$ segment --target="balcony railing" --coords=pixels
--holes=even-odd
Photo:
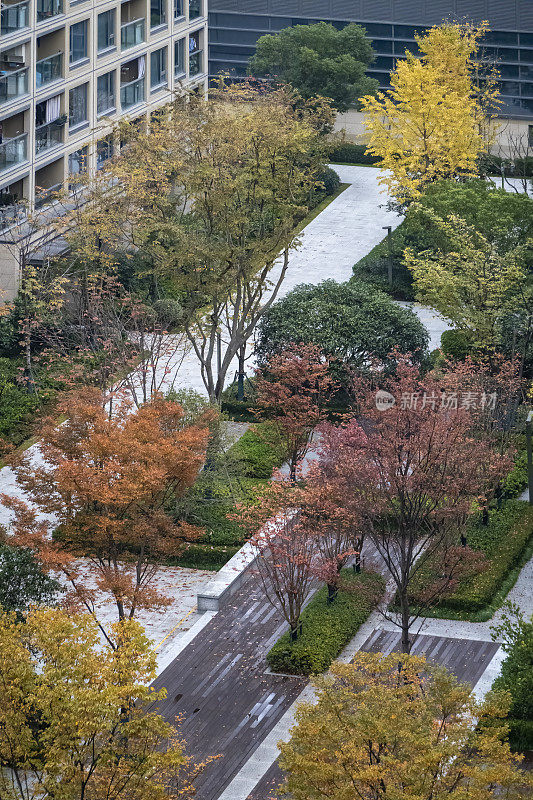
[[[26,0],[22,2],[2,7],[0,15],[0,36],[2,36],[28,27],[29,23],[29,2]]]
[[[144,76],[128,83],[120,86],[120,96],[122,109],[126,109],[144,101]]]
[[[189,19],[191,20],[201,16],[202,14],[202,4],[201,0],[189,0]]]
[[[202,64],[203,50],[197,50],[189,54],[189,73],[190,77],[197,75],[202,72]]]
[[[125,50],[140,44],[145,41],[145,21],[143,17],[121,26],[121,49]]]
[[[61,190],[63,184],[59,183],[46,189],[42,189],[35,192],[35,208],[38,209],[42,208],[45,205],[53,201]]]
[[[63,13],[63,0],[37,0],[37,22],[44,20]]]
[[[38,88],[62,77],[62,73],[63,53],[58,53],[56,54],[41,60],[36,63],[36,87]]]
[[[11,101],[28,93],[28,67],[13,71],[0,76],[0,104]]]
[[[15,203],[5,206],[0,206],[0,232],[15,224],[20,222],[26,218],[26,207],[21,203]]]
[[[36,153],[38,153],[63,143],[63,134],[64,124],[55,120],[35,128],[35,141]]]
[[[0,144],[0,172],[7,170],[27,160],[27,144],[28,134],[26,133],[5,141]]]

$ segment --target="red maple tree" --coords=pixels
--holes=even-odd
[[[18,480],[36,508],[4,495],[1,502],[15,511],[13,543],[33,550],[45,567],[63,572],[71,588],[70,598],[95,615],[95,589],[85,586],[79,561],[82,557],[87,562],[98,589],[112,596],[120,619],[132,618],[137,610],[159,608],[171,602],[157,589],[154,582],[161,561],[170,555],[178,555],[185,540],[200,532],[185,523],[175,523],[167,512],[169,500],[184,494],[194,481],[204,460],[208,436],[207,419],[195,425],[183,425],[183,411],[177,403],[157,399],[132,411],[129,402],[116,402],[110,418],[103,395],[97,389],[85,389],[65,400],[57,411],[67,419],[60,425],[52,418],[44,424],[41,441],[42,463],[36,464],[23,454],[13,465]],[[54,536],[50,525],[37,516],[37,511],[54,516]]]
[[[286,447],[291,480],[296,480],[297,466],[304,458],[308,451],[313,432],[320,421],[325,418],[325,406],[335,389],[335,385],[329,373],[329,361],[324,357],[320,348],[314,345],[293,344],[281,353],[272,356],[264,368],[256,372],[256,405],[258,417],[263,420],[270,420],[276,428]]]

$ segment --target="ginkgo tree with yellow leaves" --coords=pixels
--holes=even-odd
[[[26,623],[17,622],[15,616],[0,612],[0,797],[4,800],[148,800],[190,797],[193,790],[189,781],[204,765],[193,766],[183,752],[184,746],[174,727],[158,714],[153,705],[166,695],[150,688],[156,669],[155,657],[141,627],[134,621],[119,622],[114,627],[114,633],[121,641],[121,647],[115,650],[100,643],[98,627],[89,615],[74,616],[58,609],[35,609],[29,612]]]
[[[379,158],[384,172],[380,179],[401,206],[421,196],[426,185],[440,178],[450,178],[475,174],[480,154],[486,151],[494,132],[490,123],[498,107],[497,91],[494,71],[488,68],[482,76],[477,59],[481,37],[487,32],[486,24],[479,26],[445,23],[430,29],[426,34],[415,36],[420,56],[407,51],[405,59],[399,60],[391,76],[391,89],[362,99],[366,128],[369,133],[368,151]]]
[[[333,664],[330,674],[314,679],[318,702],[300,704],[289,742],[281,744],[280,766],[288,773],[288,793],[295,800],[428,800],[490,800],[498,796],[512,800],[525,797],[532,778],[519,769],[520,758],[512,755],[506,740],[508,729],[503,719],[511,701],[507,695],[489,695],[484,702],[477,702],[469,685],[462,685],[444,669],[432,667],[423,658],[394,653],[388,656],[359,652],[351,664]]]

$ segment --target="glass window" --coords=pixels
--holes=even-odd
[[[102,139],[97,142],[97,168],[98,170],[102,169],[106,161],[113,156],[114,148],[112,134]]]
[[[76,187],[76,181],[75,176],[84,174],[87,170],[88,151],[88,147],[86,146],[70,154],[68,158],[68,169],[70,178],[69,183],[69,189],[72,190]]]
[[[185,39],[183,38],[174,42],[174,67],[175,75],[181,75],[185,74]]]
[[[176,19],[181,17],[184,16],[184,0],[174,0],[174,15]]]
[[[150,10],[151,28],[166,24],[166,0],[150,0]]]
[[[80,125],[88,120],[88,84],[86,83],[69,90],[69,124],[70,128]]]
[[[151,71],[150,78],[152,88],[166,84],[167,80],[167,48],[165,47],[151,53],[150,60]]]
[[[107,49],[115,45],[115,11],[113,8],[98,15],[97,48],[100,51]]]
[[[88,20],[84,20],[70,26],[70,64],[86,58],[88,53]]]
[[[114,109],[116,105],[115,98],[115,72],[112,71],[98,77],[97,82],[97,114],[102,115]]]
[[[189,18],[190,20],[198,18],[202,15],[202,4],[201,0],[189,0]]]

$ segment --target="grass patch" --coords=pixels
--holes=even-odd
[[[488,525],[483,525],[478,517],[467,525],[466,533],[469,546],[484,553],[488,562],[487,570],[462,582],[454,591],[435,607],[424,611],[424,616],[436,618],[452,619],[475,622],[488,621],[503,603],[506,597],[515,584],[522,568],[533,555],[533,508],[521,501],[513,500],[504,504],[500,510],[493,510]],[[437,558],[428,560],[419,574],[418,579],[412,590],[413,601],[416,602],[417,588],[430,582],[435,571]]]
[[[370,597],[382,594],[386,583],[380,574],[369,572],[355,574],[350,570],[343,570],[344,585],[350,589],[341,589],[332,605],[327,603],[328,590],[326,586],[321,587],[301,614],[302,634],[295,642],[291,642],[289,632],[284,633],[267,654],[267,663],[274,672],[306,675],[324,672],[366,620],[375,606]]]

